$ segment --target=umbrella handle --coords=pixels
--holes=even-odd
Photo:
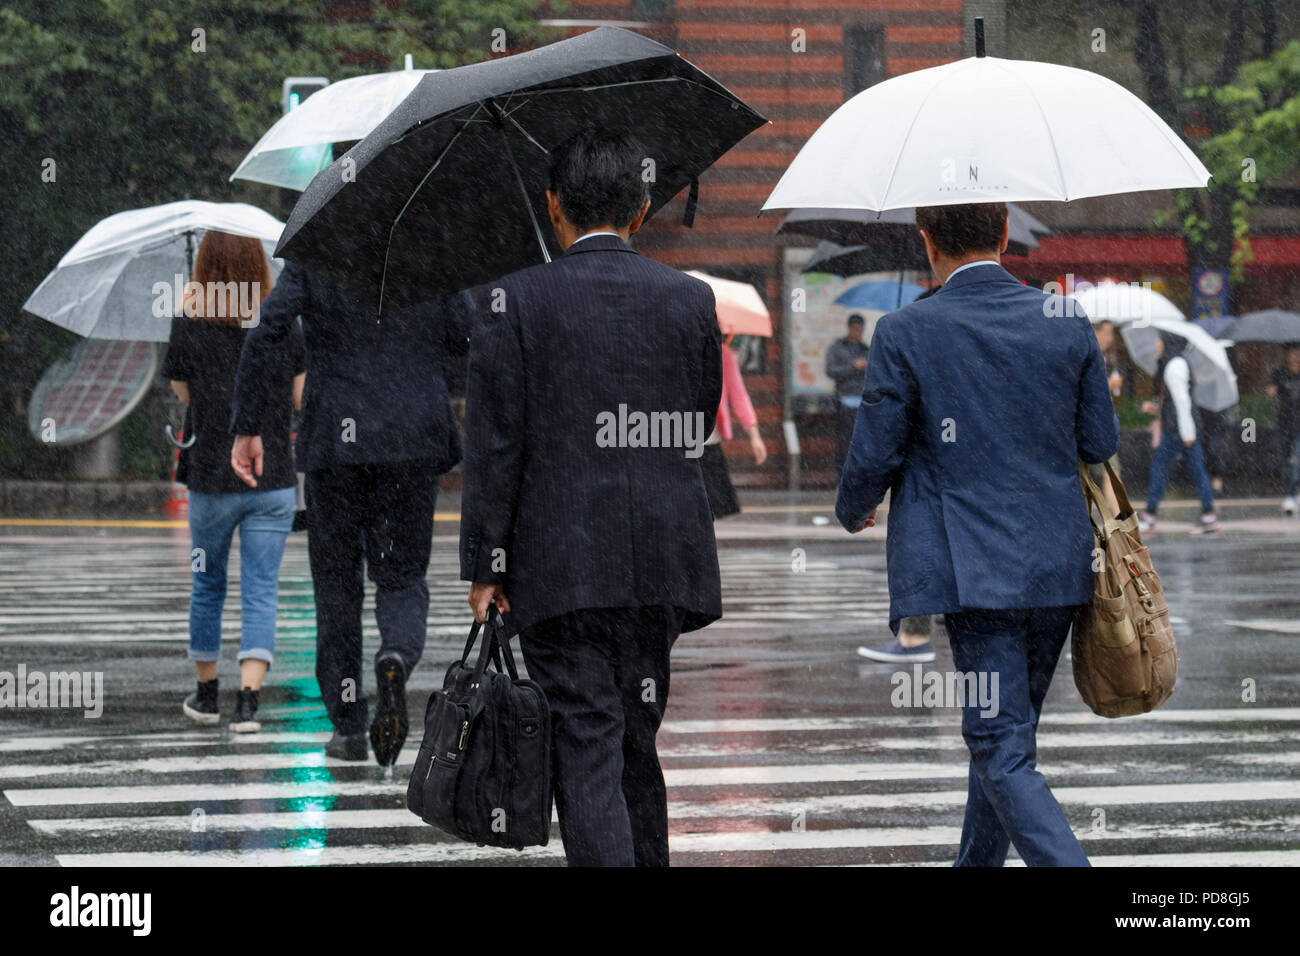
[[[177,439],[171,424],[167,423],[164,429],[167,438],[172,445],[178,448],[183,449],[189,448],[195,443],[197,436],[193,434],[183,441]]]

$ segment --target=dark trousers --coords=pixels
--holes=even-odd
[[[1036,766],[1036,731],[1042,706],[1074,614],[1073,606],[1022,610],[966,610],[945,616],[955,668],[960,672],[982,674],[997,675],[996,713],[991,715],[975,701],[963,706],[962,729],[970,754],[966,812],[956,866],[1001,866],[1012,843],[1028,866],[1088,866],[1088,861],[1064,814]]]
[[[666,707],[670,675],[669,654],[681,628],[681,613],[673,608],[639,607],[580,610],[543,621],[521,633],[520,643],[529,676],[543,688],[551,712],[554,792],[565,855],[570,866],[667,866],[669,857],[666,789],[656,750],[656,735]]]
[[[317,677],[325,707],[336,730],[344,735],[365,732],[368,710],[362,684],[362,609],[364,597],[363,567],[376,587],[376,616],[380,634],[379,656],[399,655],[409,675],[422,657],[426,637],[429,596],[426,582],[438,478],[430,461],[340,465],[308,472],[306,482],[309,519],[309,552],[317,614]]]
[[[837,399],[835,475],[837,486],[845,464],[852,437],[857,415],[858,408],[850,408]]]

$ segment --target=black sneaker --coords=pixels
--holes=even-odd
[[[326,755],[337,759],[353,761],[362,761],[367,759],[368,752],[365,734],[361,733],[345,735],[336,731],[326,745],[325,750]]]
[[[261,725],[256,719],[256,713],[259,703],[259,691],[246,687],[238,691],[235,709],[229,727],[231,731],[238,733],[255,733],[260,731]]]
[[[370,727],[370,739],[378,765],[386,767],[394,765],[409,732],[409,724],[405,696],[406,671],[401,659],[395,655],[385,655],[376,662],[378,701],[376,715]]]
[[[182,707],[183,713],[192,720],[203,725],[214,725],[219,723],[218,694],[218,678],[205,682],[197,682],[197,689],[184,700]]]

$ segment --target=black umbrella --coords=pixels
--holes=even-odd
[[[1245,314],[1229,327],[1220,332],[1220,337],[1228,339],[1236,343],[1281,343],[1300,342],[1300,313],[1277,309],[1270,309]]]
[[[556,255],[543,195],[548,183],[548,151],[587,125],[631,131],[645,147],[652,213],[689,185],[687,220],[693,215],[696,177],[765,119],[708,76],[662,44],[621,29],[604,27],[528,52],[427,75],[381,124],[312,181],[292,211],[276,254],[305,266],[384,313],[479,284]]]
[[[924,246],[916,229],[914,207],[880,212],[851,209],[797,209],[788,214],[777,229],[777,234],[799,234],[823,240],[804,269],[843,275],[898,269],[929,269]],[[1035,234],[1047,234],[1051,230],[1015,204],[1008,204],[1009,254],[1025,255],[1038,244]]]

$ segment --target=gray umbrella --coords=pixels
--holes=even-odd
[[[1231,340],[1235,343],[1277,343],[1300,342],[1300,313],[1277,309],[1270,309],[1245,314],[1227,329],[1220,332],[1220,337]]]

